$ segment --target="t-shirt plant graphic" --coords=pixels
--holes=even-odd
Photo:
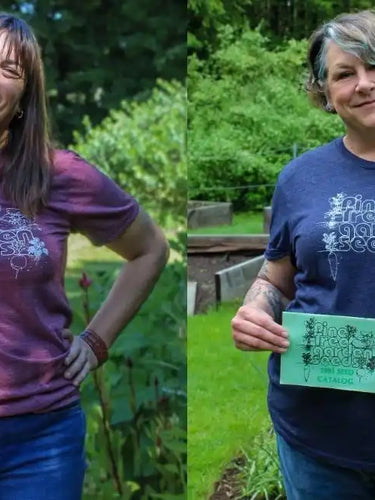
[[[346,323],[340,335],[345,341],[346,348],[348,353],[347,357],[350,367],[354,369],[359,382],[367,379],[369,375],[375,373],[375,336],[374,332],[358,331],[357,327]],[[316,336],[319,330],[322,326],[315,318],[311,317],[305,321],[305,332],[303,336],[304,343],[303,345],[302,360],[304,367],[304,376],[305,382],[308,382],[311,372],[311,365],[325,365],[331,361],[334,366],[348,366],[348,361],[344,364],[340,363],[340,359],[336,354],[334,361],[329,359],[329,355],[325,353],[323,354],[313,351],[320,348],[320,342],[317,343]],[[327,324],[323,322],[323,326],[326,328]],[[328,349],[333,350],[330,346]]]
[[[312,357],[311,353],[312,343],[315,333],[315,326],[316,322],[315,318],[309,318],[305,323],[305,328],[306,328],[304,336],[305,344],[305,350],[302,354],[302,358],[304,365],[304,377],[306,382],[308,381],[310,374],[310,366],[312,362]]]

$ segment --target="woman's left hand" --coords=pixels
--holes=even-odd
[[[78,386],[83,381],[90,371],[95,369],[98,365],[98,361],[94,353],[88,344],[79,336],[74,335],[69,329],[63,329],[62,334],[63,338],[67,338],[70,340],[71,344],[69,352],[64,362],[67,367],[64,376],[68,379],[73,379],[72,381],[73,385]]]

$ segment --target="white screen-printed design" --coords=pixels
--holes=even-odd
[[[370,252],[375,254],[375,200],[371,199],[362,199],[362,195],[359,194],[350,196],[339,192],[336,196],[329,199],[331,209],[324,214],[327,221],[322,224],[330,231],[323,234],[323,241],[325,245],[325,251],[328,252],[328,260],[332,279],[336,280],[339,262],[338,257],[338,253],[352,251],[356,253]]]
[[[5,213],[2,213],[0,207],[0,255],[3,257],[9,257],[9,262],[11,267],[15,272],[15,278],[17,278],[20,271],[31,269],[44,255],[48,255],[48,250],[45,246],[45,244],[40,238],[34,235],[40,233],[40,228],[33,220],[26,217],[17,209],[10,208],[6,209]]]

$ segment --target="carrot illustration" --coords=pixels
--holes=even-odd
[[[328,255],[328,260],[330,268],[332,278],[334,279],[332,280],[336,280],[337,273],[338,267],[338,262],[336,254],[332,252],[331,251]]]

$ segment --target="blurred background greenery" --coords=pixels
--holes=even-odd
[[[168,80],[176,79],[183,83],[186,72],[186,3],[181,0],[167,0],[159,3],[149,0],[128,0],[120,2],[113,0],[86,0],[82,2],[71,0],[31,0],[26,2],[19,0],[1,0],[1,10],[20,15],[33,26],[42,49],[45,66],[48,93],[54,132],[61,145],[66,145],[71,142],[74,130],[82,130],[82,117],[88,114],[94,126],[107,116],[110,110],[118,108],[123,99],[144,100],[151,92],[157,78]]]

